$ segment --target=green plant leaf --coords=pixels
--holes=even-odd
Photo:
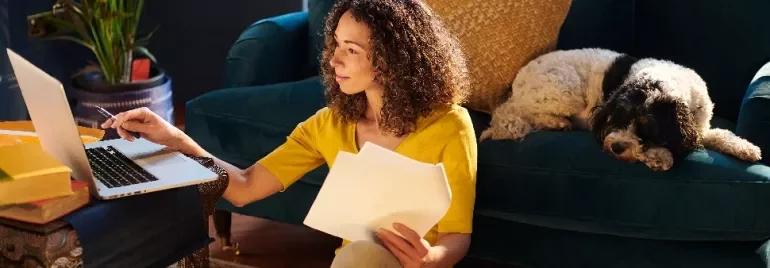
[[[134,49],[136,52],[144,55],[148,57],[152,62],[157,63],[157,62],[156,58],[152,55],[146,47],[142,46],[136,46]]]
[[[145,37],[137,40],[137,29],[143,12],[144,0],[55,0],[54,9],[57,15],[51,14],[50,25],[54,25],[59,30],[46,39],[54,39],[74,41],[92,50],[104,75],[106,83],[112,84],[124,82],[130,77],[131,61],[134,53],[145,55],[154,62],[158,60],[145,48],[157,28]]]
[[[136,43],[137,46],[145,46],[149,44],[149,41],[151,38],[157,31],[160,27],[158,26],[156,26],[151,32],[144,37],[137,40]]]
[[[71,41],[79,44],[93,51],[95,49],[93,45],[90,44],[85,41],[72,36],[62,35],[60,36],[54,36],[48,37],[45,39],[54,40],[62,40]]]

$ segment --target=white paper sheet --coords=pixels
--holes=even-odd
[[[402,223],[414,230],[422,237],[445,215],[451,201],[451,192],[442,163],[435,165],[417,161],[371,143],[366,143],[358,154],[339,152],[334,164],[330,170],[304,222],[307,226],[338,237],[352,241],[365,240],[374,241],[374,235],[381,227],[399,233],[391,226],[395,222]]]

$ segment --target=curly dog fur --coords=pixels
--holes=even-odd
[[[637,59],[624,54],[604,49],[589,48],[583,49],[553,51],[534,59],[521,69],[513,82],[510,98],[493,111],[490,128],[482,132],[480,140],[495,139],[521,140],[529,133],[540,130],[559,130],[582,129],[591,131],[602,145],[603,149],[617,158],[629,162],[641,162],[654,170],[668,170],[677,161],[696,149],[706,148],[752,162],[760,160],[761,152],[757,146],[727,130],[710,128],[714,105],[709,96],[706,84],[695,71],[670,61],[649,58]]]

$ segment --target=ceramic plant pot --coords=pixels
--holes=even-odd
[[[74,118],[77,124],[85,127],[98,128],[105,119],[94,107],[99,106],[114,114],[145,106],[172,124],[174,123],[174,110],[172,96],[171,78],[161,69],[152,67],[150,79],[122,84],[110,84],[104,83],[103,75],[98,72],[85,73],[74,78],[71,98]],[[118,138],[117,132],[112,129],[107,129],[105,134],[104,139]]]

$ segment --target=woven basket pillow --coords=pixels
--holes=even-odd
[[[518,70],[533,58],[555,49],[559,32],[571,5],[571,0],[424,0],[427,5],[431,7],[461,44],[467,60],[471,78],[471,92],[464,106],[470,109],[490,113],[502,100]]]

